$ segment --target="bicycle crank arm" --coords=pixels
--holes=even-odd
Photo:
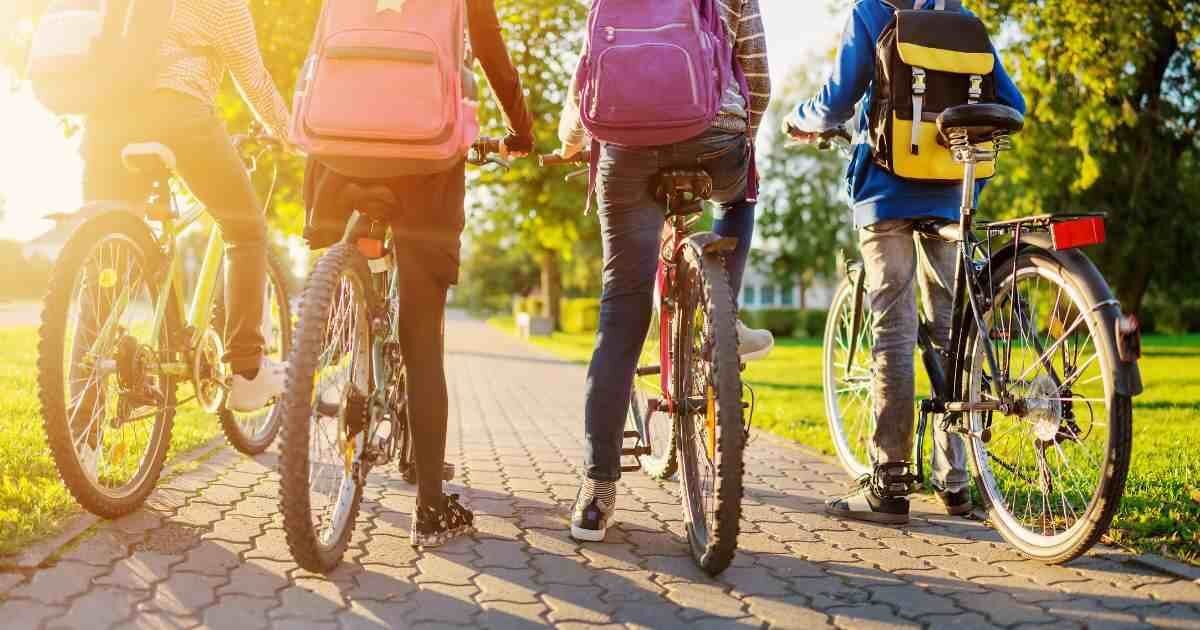
[[[951,402],[945,404],[945,411],[951,413],[995,412],[997,411],[1008,415],[1011,411],[1011,406],[999,401],[982,401],[977,403]]]

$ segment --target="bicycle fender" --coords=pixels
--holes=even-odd
[[[737,238],[723,237],[711,232],[703,232],[689,236],[685,242],[692,247],[704,254],[714,254],[722,256],[729,254],[737,247]]]
[[[1117,324],[1122,316],[1121,308],[1104,277],[1091,259],[1079,250],[1055,250],[1050,235],[1037,233],[1022,234],[1019,252],[1011,242],[994,254],[988,265],[987,272],[990,276],[993,269],[1003,269],[1006,263],[1011,266],[1013,258],[1019,253],[1035,250],[1048,256],[1078,276],[1082,281],[1087,298],[1097,300],[1089,306],[1095,309],[1101,323],[1099,333],[1101,342],[1106,344],[1116,360],[1116,373],[1113,385],[1116,393],[1132,397],[1141,394],[1144,388],[1137,361],[1126,362],[1121,360],[1116,337]]]

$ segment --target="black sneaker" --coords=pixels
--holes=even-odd
[[[580,489],[573,510],[570,534],[574,540],[586,542],[602,542],[605,537],[609,520],[615,510],[615,482],[596,482],[588,479]]]
[[[835,516],[857,520],[892,525],[908,524],[910,504],[907,496],[911,491],[914,476],[908,473],[908,464],[884,464],[876,468],[874,475],[864,475],[859,481],[860,488],[849,494],[829,500],[826,504],[826,512]]]
[[[438,547],[458,537],[474,533],[474,514],[459,503],[457,494],[442,496],[442,505],[418,505],[413,518],[411,545],[418,548]]]
[[[937,491],[937,495],[941,501],[949,515],[959,516],[968,514],[972,512],[974,508],[969,487],[961,490],[952,492]]]

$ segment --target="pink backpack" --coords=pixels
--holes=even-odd
[[[463,158],[478,135],[477,105],[465,85],[465,8],[462,0],[328,0],[324,4],[310,52],[299,79],[294,101],[291,141],[311,156],[346,176],[369,178],[432,173],[446,170]]]
[[[628,146],[653,146],[671,144],[695,137],[711,126],[720,110],[722,94],[730,82],[740,80],[733,67],[733,51],[714,0],[594,0],[588,17],[587,50],[576,77],[582,122],[592,137],[598,141]]]

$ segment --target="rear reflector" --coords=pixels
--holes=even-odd
[[[1064,250],[1100,244],[1106,241],[1106,231],[1104,217],[1084,217],[1061,222],[1053,223],[1050,227],[1054,249],[1059,250]]]
[[[361,254],[368,259],[374,259],[382,257],[384,253],[383,241],[377,239],[361,238],[357,242],[357,247]]]

